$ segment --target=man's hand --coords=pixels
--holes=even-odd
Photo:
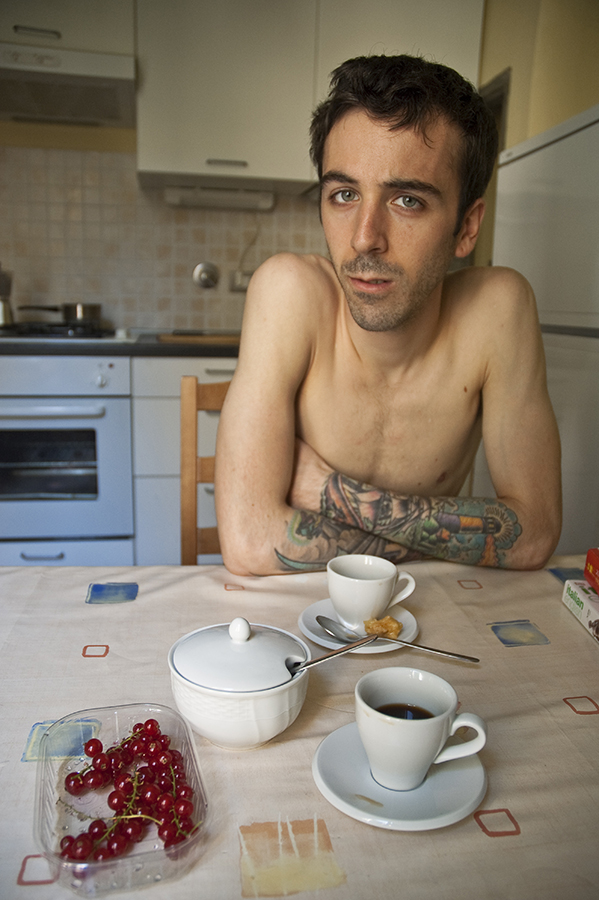
[[[288,497],[289,505],[295,509],[301,509],[320,513],[322,492],[328,477],[333,473],[333,470],[307,443],[296,437],[293,477]]]

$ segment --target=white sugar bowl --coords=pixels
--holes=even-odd
[[[168,657],[173,695],[178,709],[195,731],[217,745],[229,749],[252,749],[272,739],[295,721],[305,700],[309,674],[308,669],[292,674],[288,667],[290,663],[308,660],[312,657],[307,644],[297,636],[278,628],[250,623],[240,616],[228,624],[219,624],[199,629],[183,636],[171,647]]]

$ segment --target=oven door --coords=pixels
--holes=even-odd
[[[87,538],[130,537],[133,533],[131,430],[130,399],[85,397],[75,398],[39,398],[0,399],[0,539]]]

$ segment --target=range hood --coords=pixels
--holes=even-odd
[[[121,127],[135,127],[135,61],[133,56],[54,49],[0,42],[0,118],[20,122],[36,122]]]

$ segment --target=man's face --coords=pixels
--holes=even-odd
[[[362,328],[372,331],[388,331],[412,321],[427,304],[429,297],[438,289],[456,252],[461,255],[460,235],[454,236],[459,200],[459,182],[457,171],[459,140],[457,129],[441,120],[427,129],[427,140],[411,128],[390,131],[386,123],[373,120],[362,110],[352,110],[334,125],[327,139],[324,152],[321,207],[323,227],[332,261],[354,319]]]

